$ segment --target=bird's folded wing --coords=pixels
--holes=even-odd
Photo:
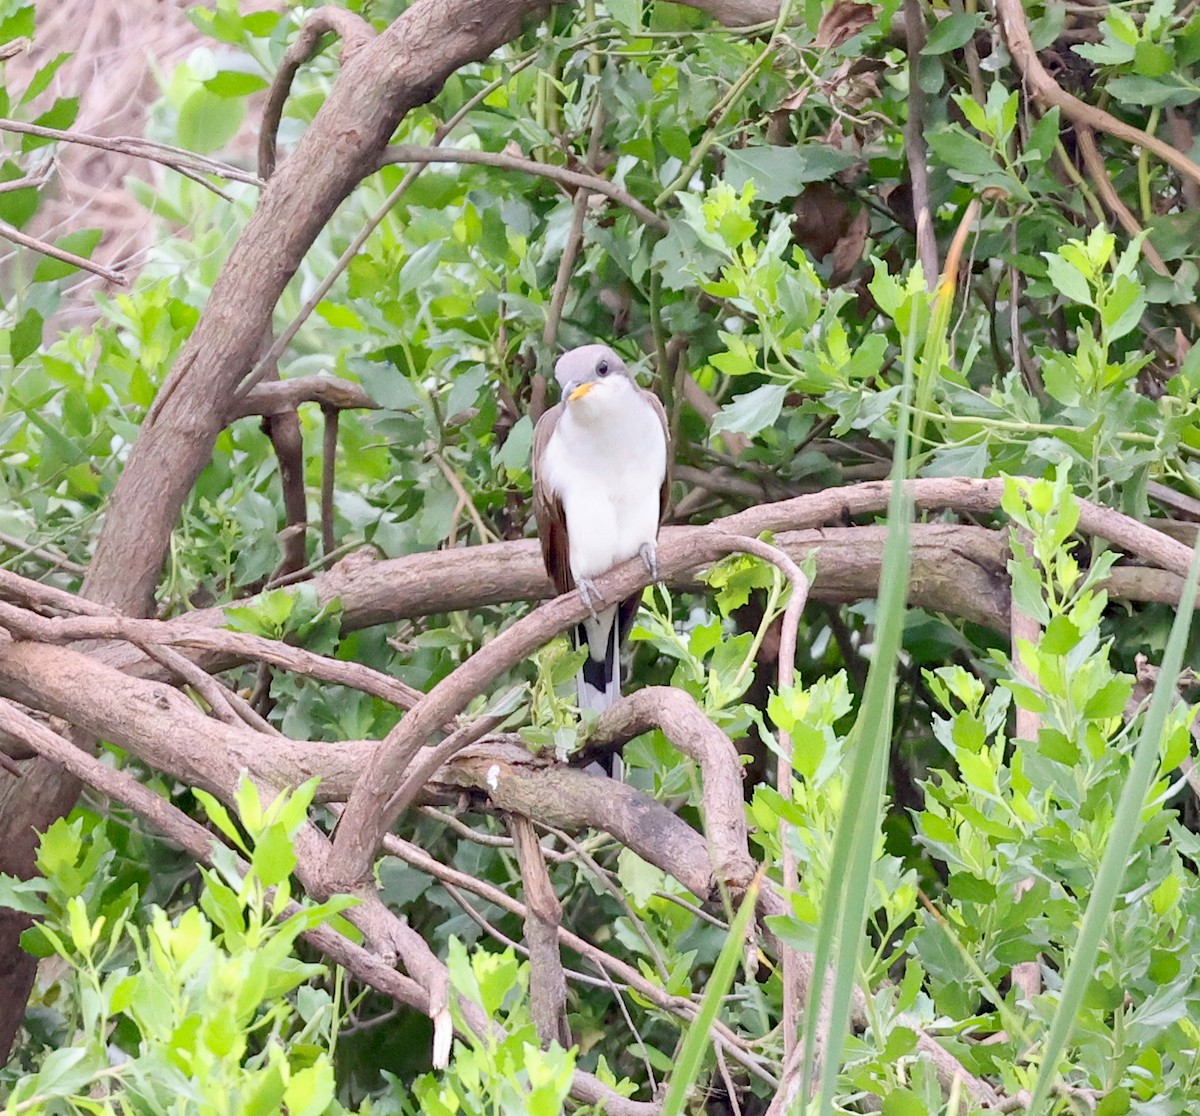
[[[541,467],[546,447],[563,412],[563,404],[559,403],[545,412],[537,423],[534,434],[532,459],[533,477],[533,506],[544,563],[557,592],[563,594],[576,588],[570,569],[568,533],[563,505],[557,495],[550,490]]]
[[[666,518],[670,498],[672,457],[668,419],[663,405],[659,397],[649,390],[641,389],[640,393],[642,398],[649,403],[659,419],[662,426],[664,441],[666,445],[666,465],[660,491],[660,501],[659,522]]]

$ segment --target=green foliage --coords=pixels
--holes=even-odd
[[[1189,709],[1129,711],[1138,654],[1169,668],[1169,609],[1110,601],[1105,581],[1118,555],[1079,544],[1077,493],[1144,517],[1169,488],[1200,496],[1200,349],[1177,344],[1200,275],[1196,215],[1171,169],[1098,131],[1102,167],[1146,235],[1115,236],[1062,113],[1035,109],[987,11],[940,10],[915,73],[895,43],[896,0],[870,7],[845,37],[824,34],[844,9],[793,4],[784,36],[731,34],[680,5],[601,1],[557,8],[541,28],[452,75],[430,104],[401,121],[395,141],[418,145],[475,98],[446,144],[581,166],[595,123],[601,171],[666,221],[663,233],[616,205],[589,205],[556,342],[610,341],[670,403],[678,465],[710,474],[714,489],[689,503],[696,522],[752,503],[879,476],[890,457],[910,476],[1010,477],[998,526],[1013,525],[1012,598],[1040,634],[1006,653],[1007,633],[901,605],[902,546],[893,542],[880,601],[806,608],[794,687],[777,692],[771,650],[789,588],[776,568],[738,555],[716,566],[700,594],[649,590],[633,636],[637,681],[680,686],[748,753],[753,850],[777,881],[785,842],[800,866],[800,886],[770,928],[789,944],[836,960],[836,1017],[862,992],[862,1027],[835,1026],[818,1104],[853,1111],[872,1093],[891,1116],[953,1109],[917,1044],[920,1028],[1008,1095],[1035,1089],[1044,1111],[1179,1113],[1196,1108],[1198,845],[1173,773],[1189,752]],[[529,1020],[526,967],[491,948],[455,897],[395,858],[378,870],[384,899],[448,962],[455,989],[502,1029],[458,1041],[449,1069],[431,1075],[421,1025],[366,995],[344,1004],[338,982],[298,951],[297,935],[339,905],[288,913],[296,827],[311,809],[311,786],[270,805],[246,782],[230,804],[148,774],[146,779],[229,841],[202,876],[121,814],[104,823],[89,803],[43,838],[41,884],[3,880],[0,901],[45,918],[25,942],[55,964],[37,992],[19,1059],[1,1080],[12,1111],[558,1112],[575,1066],[642,1096],[661,1082],[720,1085],[712,1049],[677,1018],[630,994],[571,983],[572,1050],[541,1051]],[[336,543],[389,556],[528,534],[533,376],[553,361],[542,340],[575,201],[554,183],[487,166],[437,165],[415,176],[281,357],[281,376],[332,373],[363,385],[380,409],[341,415],[334,500]],[[103,508],[153,399],[191,334],[257,194],[234,181],[220,195],[173,173],[129,187],[154,222],[154,245],[128,291],[92,298],[87,326],[65,316],[79,272],[26,254],[7,262],[0,311],[0,522],[6,567],[76,589]],[[231,628],[366,664],[427,691],[526,608],[506,605],[348,634],[340,606],[301,586],[260,592],[279,566],[279,472],[259,424],[242,420],[225,430],[179,521],[157,597],[164,615],[217,604]],[[778,1072],[782,989],[774,958],[722,980],[740,933],[693,916],[694,896],[644,858],[596,834],[549,868],[568,925],[674,996],[690,997]],[[1034,45],[1058,52],[1071,90],[1150,132],[1197,101],[1200,14],[1159,1],[1072,13],[1068,42],[1062,5],[1028,6]],[[227,0],[190,12],[207,43],[161,77],[150,138],[215,154],[256,112],[303,12],[250,12]],[[274,723],[296,739],[379,739],[399,714],[362,694],[279,673],[268,695]],[[932,223],[942,253],[970,202],[982,203],[958,286],[933,298],[915,257],[905,125],[913,76],[923,91]],[[501,683],[522,702],[511,720],[533,746],[568,755],[582,736],[569,696],[579,656],[556,643]],[[408,172],[391,166],[364,182],[314,243],[276,310],[286,324]],[[657,732],[626,747],[629,781],[703,826],[699,773]],[[507,847],[469,842],[424,816],[402,834],[454,869],[515,893],[519,874]],[[66,56],[52,52],[27,83],[5,82],[4,115],[69,128],[79,104],[52,91]],[[328,48],[297,73],[279,133],[282,160],[316,114],[338,71]],[[679,400],[662,355],[684,339],[687,371],[717,406],[710,423]],[[300,409],[310,521],[317,518],[323,424],[315,407]],[[40,137],[7,137],[0,183],[28,175],[56,150]],[[0,193],[0,220],[34,228],[43,194],[32,186]],[[0,44],[37,33],[32,4],[0,4]],[[792,737],[796,777],[787,799],[768,780],[782,730]],[[95,251],[97,220],[52,233],[78,254]],[[481,919],[511,940],[522,928],[509,911],[479,898]],[[381,28],[405,6],[392,0],[347,4]],[[1027,997],[1013,980],[1015,966],[1038,963],[1043,987]],[[1035,739],[1015,739],[1016,711],[1038,716]],[[766,1098],[766,1085],[733,1066],[737,1089]],[[109,747],[105,762],[138,766]]]
[[[314,1115],[347,1111],[336,1100],[331,1050],[341,1010],[325,966],[301,961],[295,954],[297,937],[353,902],[344,898],[287,912],[294,832],[305,822],[315,784],[309,784],[263,808],[252,783],[244,781],[237,796],[250,846],[222,807],[203,792],[214,823],[250,857],[245,870],[229,847],[214,845],[212,870],[203,870],[197,903],[172,918],[160,907],[142,908],[136,886],[111,893],[113,850],[103,825],[84,835],[81,820],[56,822],[42,839],[37,864],[44,876],[31,885],[0,875],[0,903],[43,916],[25,935],[24,946],[40,956],[60,958],[65,970],[61,997],[54,1005],[54,1042],[33,1072],[5,1071],[6,1112],[122,1113],[132,1111],[168,1111],[213,1116],[286,1111]]]
[[[428,1075],[417,1082],[413,1094],[419,1106],[412,1111],[431,1116],[554,1116],[563,1111],[575,1065],[575,1051],[565,1051],[555,1043],[542,1050],[529,1015],[527,1002],[528,966],[519,964],[511,950],[499,954],[477,951],[469,956],[461,942],[453,938],[449,941],[448,964],[454,989],[483,1011],[491,1021],[502,1017],[506,1033],[501,1037],[494,1031],[467,1044],[457,1042],[449,1071],[441,1079]]]

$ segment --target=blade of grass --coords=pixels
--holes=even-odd
[[[1109,841],[1086,909],[1074,952],[1067,964],[1061,995],[1044,1045],[1041,1064],[1027,1113],[1034,1116],[1042,1112],[1057,1075],[1057,1068],[1095,968],[1101,937],[1119,896],[1131,848],[1139,831],[1139,817],[1156,771],[1162,731],[1174,697],[1175,681],[1179,675],[1194,612],[1200,563],[1200,544],[1198,540],[1148,711],[1145,716],[1134,752],[1133,762],[1115,811]]]
[[[820,1040],[822,1057],[819,1113],[831,1114],[843,1047],[850,1020],[854,987],[872,890],[874,851],[881,829],[887,761],[891,739],[896,663],[902,637],[911,561],[909,538],[912,503],[903,482],[908,473],[914,385],[925,395],[930,394],[945,352],[960,258],[979,205],[973,201],[967,208],[946,259],[944,270],[929,307],[929,324],[921,344],[917,324],[925,315],[911,314],[914,325],[903,339],[904,377],[891,476],[888,523],[877,607],[874,655],[865,685],[862,705],[852,731],[853,749],[844,805],[835,832],[829,879],[841,885],[829,888],[814,951],[814,975],[809,991],[804,1028],[803,1096],[812,1096],[812,1068]]]
[[[763,874],[761,868],[747,889],[740,908],[735,916],[715,965],[699,1009],[686,1034],[662,1107],[662,1116],[681,1116],[689,1092],[699,1077],[710,1041],[710,1032],[722,1000],[731,986],[744,945],[747,925],[755,908]]]
[[[854,984],[872,887],[874,851],[881,824],[886,766],[891,734],[896,660],[902,634],[910,566],[909,527],[912,506],[903,483],[907,470],[909,421],[916,347],[912,339],[905,347],[903,400],[895,445],[888,522],[877,611],[874,656],[868,675],[862,704],[852,732],[853,747],[845,801],[835,834],[829,879],[841,885],[831,886],[819,926],[812,981],[805,1014],[803,1096],[811,1096],[811,1075],[819,1037],[823,1062],[820,1113],[831,1113],[844,1039],[849,1026]],[[828,1010],[821,1009],[828,988]]]

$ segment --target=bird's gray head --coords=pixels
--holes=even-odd
[[[608,346],[600,344],[590,344],[573,349],[563,354],[558,360],[555,367],[555,375],[565,401],[572,401],[581,398],[598,385],[605,382],[629,377],[628,370],[619,356]]]

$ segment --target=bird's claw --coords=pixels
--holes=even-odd
[[[644,543],[639,549],[639,554],[653,582],[658,582],[660,579],[659,569],[657,559],[656,543]]]
[[[593,619],[598,619],[596,604],[604,605],[604,599],[598,590],[593,580],[589,578],[578,578],[576,583],[579,594],[583,602],[588,609]]]

